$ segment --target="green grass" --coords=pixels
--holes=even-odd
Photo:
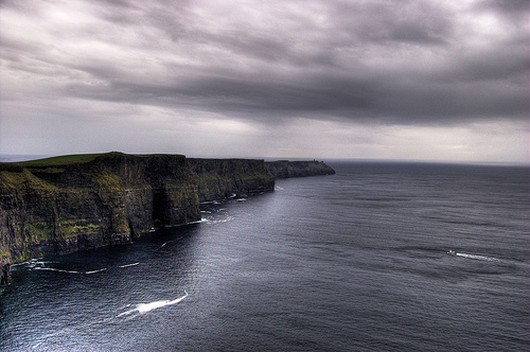
[[[22,172],[0,171],[0,186],[9,189],[21,189],[28,186],[34,189],[49,191],[55,191],[59,189],[54,185],[36,176],[26,169],[22,169]]]
[[[9,188],[15,188],[13,189],[20,188],[23,184],[24,178],[23,174],[19,172],[1,171],[0,172],[0,184],[2,187]]]
[[[59,166],[75,164],[83,163],[87,163],[94,160],[95,158],[105,154],[79,154],[75,155],[69,155],[59,156],[41,159],[27,161],[15,163],[21,166],[36,166],[40,167],[47,166]]]
[[[51,240],[54,230],[52,226],[44,222],[40,222],[30,223],[29,222],[24,224],[24,226],[30,237],[30,241],[33,243],[39,243],[42,241]]]
[[[10,258],[10,252],[3,248],[0,248],[0,258]]]
[[[63,220],[59,222],[60,233],[64,239],[74,238],[81,234],[93,234],[99,230],[100,226],[92,223],[87,223],[82,220],[78,219],[72,219],[68,220]]]
[[[123,190],[121,178],[117,175],[109,172],[104,171],[104,172],[99,173],[94,177],[93,181],[104,190],[115,192],[119,192]]]
[[[166,155],[166,154],[125,154],[120,152],[111,152],[107,153],[83,154],[78,154],[58,156],[40,159],[32,160],[20,162],[12,162],[4,163],[2,164],[16,165],[22,167],[38,167],[61,166],[71,165],[76,164],[87,163],[92,161],[98,157],[102,156],[121,155],[129,157],[135,157],[146,158],[154,156],[162,156]],[[184,158],[184,155],[178,154],[167,154],[168,156],[179,157]]]
[[[18,259],[13,258],[16,262],[20,262],[18,263],[24,262],[32,258],[38,257],[42,257],[44,254],[42,250],[31,250],[27,248],[25,248],[20,250],[18,257]]]

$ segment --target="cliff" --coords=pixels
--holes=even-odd
[[[291,177],[324,174],[325,164],[316,162],[280,162],[266,163],[262,160],[236,159],[191,159],[181,155],[130,155],[114,152],[106,154],[74,155],[16,163],[0,163],[0,285],[10,282],[10,264],[50,254],[64,254],[80,250],[118,244],[125,244],[153,228],[187,224],[201,220],[199,203],[220,199],[245,196],[274,190],[274,175],[281,177]]]
[[[197,178],[198,195],[200,203],[201,202],[232,197],[244,197],[248,195],[274,190],[274,178],[268,171],[263,160],[239,159],[187,159],[189,168]]]
[[[276,178],[282,179],[283,178],[312,176],[323,175],[330,175],[335,174],[334,170],[322,161],[296,161],[278,160],[280,161],[268,162],[265,163],[268,171]]]
[[[79,250],[115,244],[129,243],[135,237],[157,225],[181,224],[200,219],[197,195],[192,173],[186,166],[186,157],[175,155],[133,156],[117,153],[62,157],[33,162],[10,164],[1,164],[0,169],[0,248],[6,258],[6,251],[15,262],[48,254],[61,254]]]

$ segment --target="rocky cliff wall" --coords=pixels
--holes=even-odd
[[[188,159],[179,155],[160,155],[136,156],[119,153],[66,157],[22,163],[0,163],[0,267],[8,268],[0,272],[0,281],[8,281],[9,264],[49,254],[64,254],[79,250],[129,242],[154,227],[180,225],[200,220],[199,202],[225,198],[234,194],[239,196],[274,190],[274,178],[269,174],[260,160],[230,160]]]
[[[330,175],[335,174],[334,170],[322,161],[296,161],[278,160],[280,161],[266,162],[265,166],[270,173],[276,178],[280,179],[284,178],[313,176],[324,175]]]
[[[187,166],[185,157],[172,155],[134,156],[117,153],[111,153],[73,163],[52,162],[9,164],[0,164],[0,257],[16,262],[48,254],[62,254],[85,249],[117,244],[128,243],[135,237],[155,226],[166,225],[177,225],[199,220],[200,215],[195,177]]]
[[[274,190],[274,177],[269,173],[264,164],[263,160],[239,159],[187,159],[191,171],[197,176],[198,192],[199,200],[203,202],[233,197],[244,197],[248,195]]]
[[[285,161],[266,163],[262,160],[236,159],[190,159],[180,155],[129,155],[115,152],[106,154],[68,156],[18,163],[0,163],[0,285],[10,282],[10,264],[50,254],[64,254],[80,250],[126,243],[155,227],[182,225],[200,220],[200,202],[245,196],[274,190],[274,178],[316,175],[334,173],[326,164],[315,162],[289,162]]]

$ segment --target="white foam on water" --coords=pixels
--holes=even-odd
[[[239,202],[244,202],[248,199],[244,198],[240,198],[235,201]]]
[[[486,261],[496,261],[496,262],[500,261],[499,259],[492,257],[477,255],[469,254],[465,253],[461,253],[458,252],[454,255],[461,257],[467,258],[470,259]]]
[[[38,270],[49,271],[65,273],[74,274],[84,274],[84,272],[71,270],[66,270],[53,268],[45,267],[35,267],[30,270]]]
[[[103,268],[95,270],[82,272],[84,271],[70,270],[60,269],[48,267],[40,266],[36,266],[32,268],[29,270],[48,271],[71,274],[84,274],[89,275],[98,273],[103,272],[107,270],[107,268]]]
[[[11,267],[14,268],[20,266],[27,266],[30,270],[35,268],[36,267],[41,267],[39,268],[45,267],[46,264],[56,264],[60,262],[46,261],[41,261],[37,259],[31,259],[31,260],[19,263],[14,264],[13,263]]]
[[[218,220],[207,219],[207,224],[217,224],[229,222],[235,219],[233,218],[235,217],[229,216],[227,218]]]
[[[24,262],[12,264],[11,266],[12,268],[14,267],[26,265],[35,265],[41,258],[33,258],[29,260]]]
[[[275,186],[274,190],[277,191],[282,191],[285,189],[279,186]]]
[[[86,271],[85,274],[90,275],[90,274],[94,274],[106,271],[108,269],[106,268],[103,268],[99,269],[90,271]]]
[[[167,306],[176,304],[180,302],[188,296],[187,290],[183,292],[186,293],[182,296],[173,300],[163,300],[155,301],[147,303],[143,303],[137,304],[135,308],[121,313],[115,317],[127,316],[137,312],[143,314],[159,308]]]
[[[187,293],[182,297],[178,298],[174,300],[163,300],[142,304],[138,304],[136,308],[137,309],[139,313],[145,313],[155,309],[170,305],[173,305],[178,303],[182,301],[187,295]]]
[[[116,316],[116,318],[129,315],[137,311],[137,309],[132,309],[121,313]]]
[[[174,242],[177,240],[172,240],[168,241],[164,243],[155,250],[155,252],[160,250],[168,244],[172,242]]]
[[[139,262],[134,262],[136,263],[126,264],[118,266],[120,268],[125,268],[139,265],[141,263]]]
[[[37,261],[33,263],[37,266],[43,266],[47,264],[57,264],[61,262],[53,261]]]

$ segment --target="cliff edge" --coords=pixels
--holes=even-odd
[[[278,160],[280,161],[266,162],[265,164],[267,169],[274,177],[279,179],[295,177],[317,176],[322,175],[332,175],[336,172],[324,162],[315,160],[311,161],[298,161]]]
[[[251,195],[274,190],[274,177],[294,177],[332,173],[325,164],[317,162],[291,162],[283,161],[266,163],[262,160],[242,159],[191,159],[181,155],[133,155],[114,152],[103,154],[72,155],[15,163],[0,163],[0,284],[10,283],[10,264],[52,254],[64,254],[76,251],[105,246],[130,243],[133,239],[154,228],[189,224],[200,220],[200,202]]]

